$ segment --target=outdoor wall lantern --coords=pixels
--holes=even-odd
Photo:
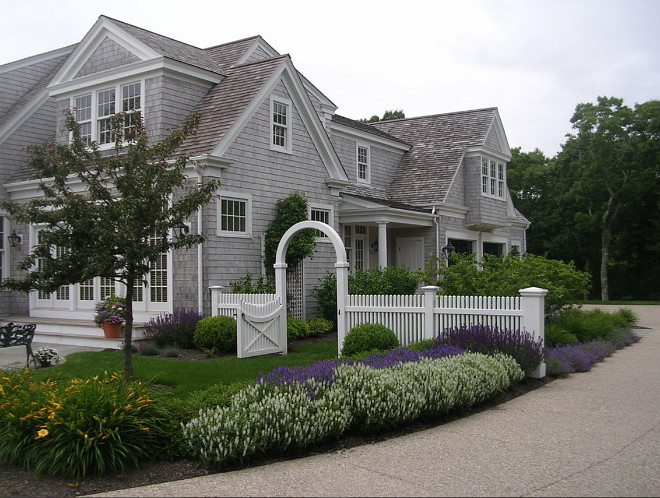
[[[181,223],[174,228],[179,238],[180,237],[182,237],[186,235],[190,232],[190,226],[184,223]]]
[[[446,259],[448,262],[452,255],[455,251],[455,247],[451,244],[450,240],[447,245],[442,248],[442,251]]]
[[[376,239],[370,246],[372,253],[374,253],[378,252],[378,239]]]
[[[15,230],[13,230],[11,235],[8,236],[8,240],[11,248],[15,248],[19,247],[22,241],[22,236],[18,234],[16,234]]]

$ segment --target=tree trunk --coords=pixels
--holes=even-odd
[[[134,285],[135,279],[129,277],[127,280],[126,291],[126,316],[125,329],[124,352],[124,384],[128,383],[133,375],[132,370],[132,338],[133,316],[133,303]]]
[[[609,226],[607,223],[603,223],[602,229],[601,252],[601,267],[600,271],[601,291],[601,297],[602,301],[609,301],[609,288],[608,265],[610,250],[611,231]]]

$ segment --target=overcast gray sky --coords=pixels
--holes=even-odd
[[[555,156],[571,130],[570,119],[578,102],[595,102],[599,95],[622,97],[628,106],[660,98],[660,0],[421,0],[387,1],[333,0],[324,2],[292,0],[117,0],[101,2],[94,0],[5,0],[0,7],[0,65],[5,63],[79,42],[101,14],[204,48],[259,34],[281,53],[291,54],[294,65],[339,107],[337,113],[356,119],[379,115],[388,109],[402,109],[408,117],[498,106],[511,148],[520,146],[524,152],[539,148],[548,156]]]

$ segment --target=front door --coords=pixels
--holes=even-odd
[[[412,271],[424,269],[424,239],[421,237],[409,237],[405,238],[397,238],[397,266],[406,266]]]

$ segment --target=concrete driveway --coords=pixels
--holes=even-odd
[[[660,306],[629,306],[641,317],[641,342],[617,352],[586,373],[573,374],[492,409],[429,430],[339,452],[281,462],[260,467],[144,487],[104,493],[100,496],[660,496]],[[598,306],[610,310],[617,307]]]

